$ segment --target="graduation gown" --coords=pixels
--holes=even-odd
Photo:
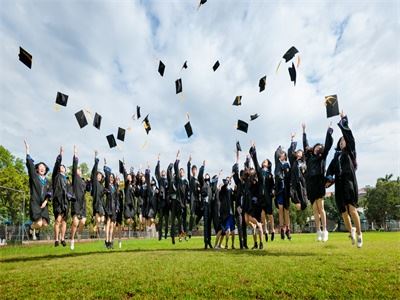
[[[287,161],[283,162],[279,161],[280,154],[283,152],[280,145],[275,152],[274,159],[275,157],[275,168],[274,172],[275,180],[275,188],[276,194],[275,203],[278,208],[277,199],[279,197],[283,197],[283,205],[285,209],[289,209],[290,201],[290,184],[291,180],[290,171],[290,166]],[[288,150],[287,156],[290,157],[293,153],[297,143],[292,142]]]
[[[125,168],[124,168],[123,172],[124,180],[124,197],[125,199],[123,208],[125,220],[126,219],[133,219],[135,214],[135,187],[132,182],[133,181],[128,181],[127,177],[128,175]],[[131,174],[131,178],[133,178],[134,174]]]
[[[111,219],[112,222],[116,222],[117,218],[117,213],[119,210],[119,194],[118,187],[116,183],[112,184],[110,182],[111,170],[109,167],[105,166],[104,165],[105,181],[106,200],[104,208],[106,217]]]
[[[105,215],[104,207],[103,198],[105,192],[104,187],[97,179],[98,167],[99,159],[96,158],[95,161],[91,174],[91,194],[93,198],[93,215],[94,217],[97,213],[101,216]]]
[[[155,174],[159,189],[159,194],[157,206],[157,210],[161,213],[166,210],[167,211],[169,210],[168,189],[168,179],[161,176],[160,167],[160,161],[158,161],[158,162],[155,169]]]
[[[85,217],[86,219],[86,203],[85,194],[87,187],[86,188],[86,183],[77,173],[78,163],[78,159],[75,155],[73,158],[72,175],[72,192],[74,199],[74,201],[72,201],[71,208],[71,217],[75,216],[75,215],[79,217]]]
[[[346,148],[342,150],[337,150],[327,170],[327,176],[334,176],[335,180],[335,200],[340,213],[344,213],[346,210],[346,205],[352,205],[357,207],[358,203],[358,185],[356,177],[356,167],[357,169],[356,155],[355,140],[351,131],[348,125],[348,118],[346,117],[342,118],[338,125],[341,130],[346,143]]]
[[[55,163],[52,175],[53,201],[52,199],[53,205],[53,209],[54,217],[57,218],[60,214],[65,218],[67,217],[69,206],[69,197],[68,193],[67,180],[65,175],[59,173],[59,169],[61,165],[62,159],[61,155],[58,155]]]
[[[259,164],[257,157],[256,148],[251,148],[250,154],[252,158],[257,174],[258,180],[258,197],[260,204],[261,209],[265,211],[267,214],[271,215],[273,211],[272,202],[274,185],[274,181],[273,176],[270,170],[262,168]]]
[[[198,178],[192,176],[191,173],[191,164],[189,161],[187,164],[187,169],[189,188],[189,192],[188,190],[189,195],[189,199],[190,211],[191,215],[197,214],[195,215],[200,216],[202,215],[202,206],[200,202],[200,184]]]
[[[307,166],[306,177],[306,181],[307,195],[312,204],[316,200],[324,197],[326,192],[325,185],[325,171],[326,159],[331,148],[333,143],[332,132],[333,134],[333,128],[328,128],[326,135],[325,142],[322,153],[315,155],[312,148],[310,148],[308,142],[307,138],[306,133],[303,133],[303,144],[305,159]]]
[[[42,218],[46,220],[48,225],[50,221],[49,219],[48,204],[43,208],[41,208],[42,203],[46,200],[51,200],[51,187],[46,177],[42,178],[37,174],[33,159],[28,154],[26,157],[26,164],[28,171],[29,178],[30,198],[30,204],[29,208],[30,218],[32,222],[37,221]]]
[[[159,190],[155,187],[151,186],[150,174],[150,170],[146,170],[145,175],[147,187],[147,199],[146,216],[151,219],[155,218],[157,210],[158,194]]]

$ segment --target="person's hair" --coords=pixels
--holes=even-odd
[[[193,170],[193,169],[197,169],[197,167],[198,166],[194,165],[190,168]]]
[[[312,148],[312,153],[314,153],[316,147],[321,146],[321,152],[320,152],[321,154],[324,150],[324,145],[320,143],[316,143]]]

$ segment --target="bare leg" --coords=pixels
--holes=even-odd
[[[59,241],[60,226],[61,224],[62,216],[60,215],[59,214],[55,220],[54,229],[54,238],[56,242]]]
[[[71,228],[71,242],[75,241],[74,240],[75,234],[77,230],[78,224],[79,226],[79,221],[77,217],[75,216],[74,216],[72,221]]]
[[[106,226],[106,233],[105,231],[106,238],[106,242],[110,242],[110,237],[109,233],[110,231],[111,221],[108,217],[107,219],[106,224],[105,228]]]
[[[361,225],[359,215],[355,207],[351,205],[348,205],[349,212],[354,224],[356,228],[356,233],[359,235],[361,235]]]
[[[342,212],[342,216],[345,226],[349,233],[351,233],[351,227],[352,229],[351,220],[349,214],[348,215],[347,211],[343,213]]]
[[[279,221],[279,225],[281,229],[284,227],[284,210],[283,205],[278,205]]]
[[[61,223],[61,240],[64,241],[65,241],[65,235],[67,226],[66,222],[66,218],[64,217],[63,216]]]
[[[326,231],[326,213],[324,207],[324,200],[321,198],[316,200],[318,208],[318,212],[320,216],[322,225],[322,230],[325,231]]]
[[[274,219],[272,214],[271,214],[269,215],[268,216],[268,217],[270,225],[270,232],[272,232],[270,233],[275,232],[274,225]]]
[[[319,210],[318,205],[318,200],[315,200],[314,204],[313,202],[313,211],[315,223],[317,233],[318,232],[321,230],[321,226]]]
[[[287,228],[288,229],[290,229],[290,219],[289,210],[284,208],[284,221]]]

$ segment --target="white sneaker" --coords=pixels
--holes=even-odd
[[[350,236],[352,243],[353,246],[355,243],[356,228],[354,227],[352,227],[351,230]]]
[[[120,241],[119,240],[118,245],[119,249],[123,248],[122,247],[122,242]]]
[[[326,230],[322,232],[322,240],[323,242],[327,242],[328,240],[328,236],[329,234],[327,230]]]
[[[362,247],[363,243],[363,241],[362,234],[358,235],[357,236],[357,247],[360,248]]]
[[[70,245],[70,249],[73,250],[74,250],[74,240],[71,240]]]
[[[320,230],[318,230],[317,233],[317,241],[320,242],[322,241],[323,237],[323,232]]]

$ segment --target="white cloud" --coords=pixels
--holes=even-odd
[[[82,160],[91,164],[93,150],[98,149],[102,157],[107,157],[112,167],[116,168],[118,159],[124,157],[128,164],[145,166],[148,160],[153,167],[160,151],[163,167],[174,160],[177,149],[181,149],[183,167],[190,152],[198,166],[206,158],[209,172],[216,173],[221,167],[227,175],[233,163],[235,142],[239,138],[245,150],[251,140],[255,140],[261,157],[273,157],[274,149],[281,144],[287,148],[291,131],[300,132],[300,122],[305,121],[312,142],[323,141],[329,121],[325,116],[323,96],[338,93],[340,106],[348,113],[357,142],[359,166],[358,174],[360,185],[374,184],[376,178],[387,173],[399,174],[399,90],[397,82],[399,75],[399,45],[398,6],[395,1],[365,2],[308,2],[300,4],[293,2],[239,1],[233,6],[230,1],[209,1],[197,11],[196,1],[166,1],[70,2],[66,4],[59,2],[2,1],[0,63],[1,144],[19,156],[23,156],[23,138],[28,137],[34,158],[52,163],[61,144],[66,148],[66,164],[71,159],[73,143],[78,145]],[[301,60],[296,87],[290,82],[286,64],[282,63],[277,75],[275,69],[283,53],[293,44],[299,49]],[[91,124],[80,131],[73,114],[84,107],[103,115],[102,130],[98,131]],[[118,149],[109,150],[105,136],[116,132],[118,127],[133,127]],[[140,122],[130,120],[136,105],[141,105],[143,115],[149,113],[153,129],[147,137]],[[33,69],[29,70],[18,61],[17,55],[20,44],[34,55]],[[262,116],[250,124],[249,133],[245,135],[234,128],[237,119],[247,119],[256,112]],[[55,112],[53,106],[57,90],[70,95],[68,107]],[[189,141],[184,138],[183,126],[186,121],[186,112],[190,112],[190,118],[195,134]],[[174,82],[179,77],[183,82],[184,100],[175,94]],[[267,74],[266,92],[258,93],[258,79]],[[157,72],[159,58],[166,63],[165,77],[160,77]],[[242,107],[231,106],[236,95],[243,95]],[[217,59],[222,63],[215,73],[211,68]],[[186,71],[180,68],[186,59],[189,67]],[[339,129],[335,127],[335,140],[339,139]]]

